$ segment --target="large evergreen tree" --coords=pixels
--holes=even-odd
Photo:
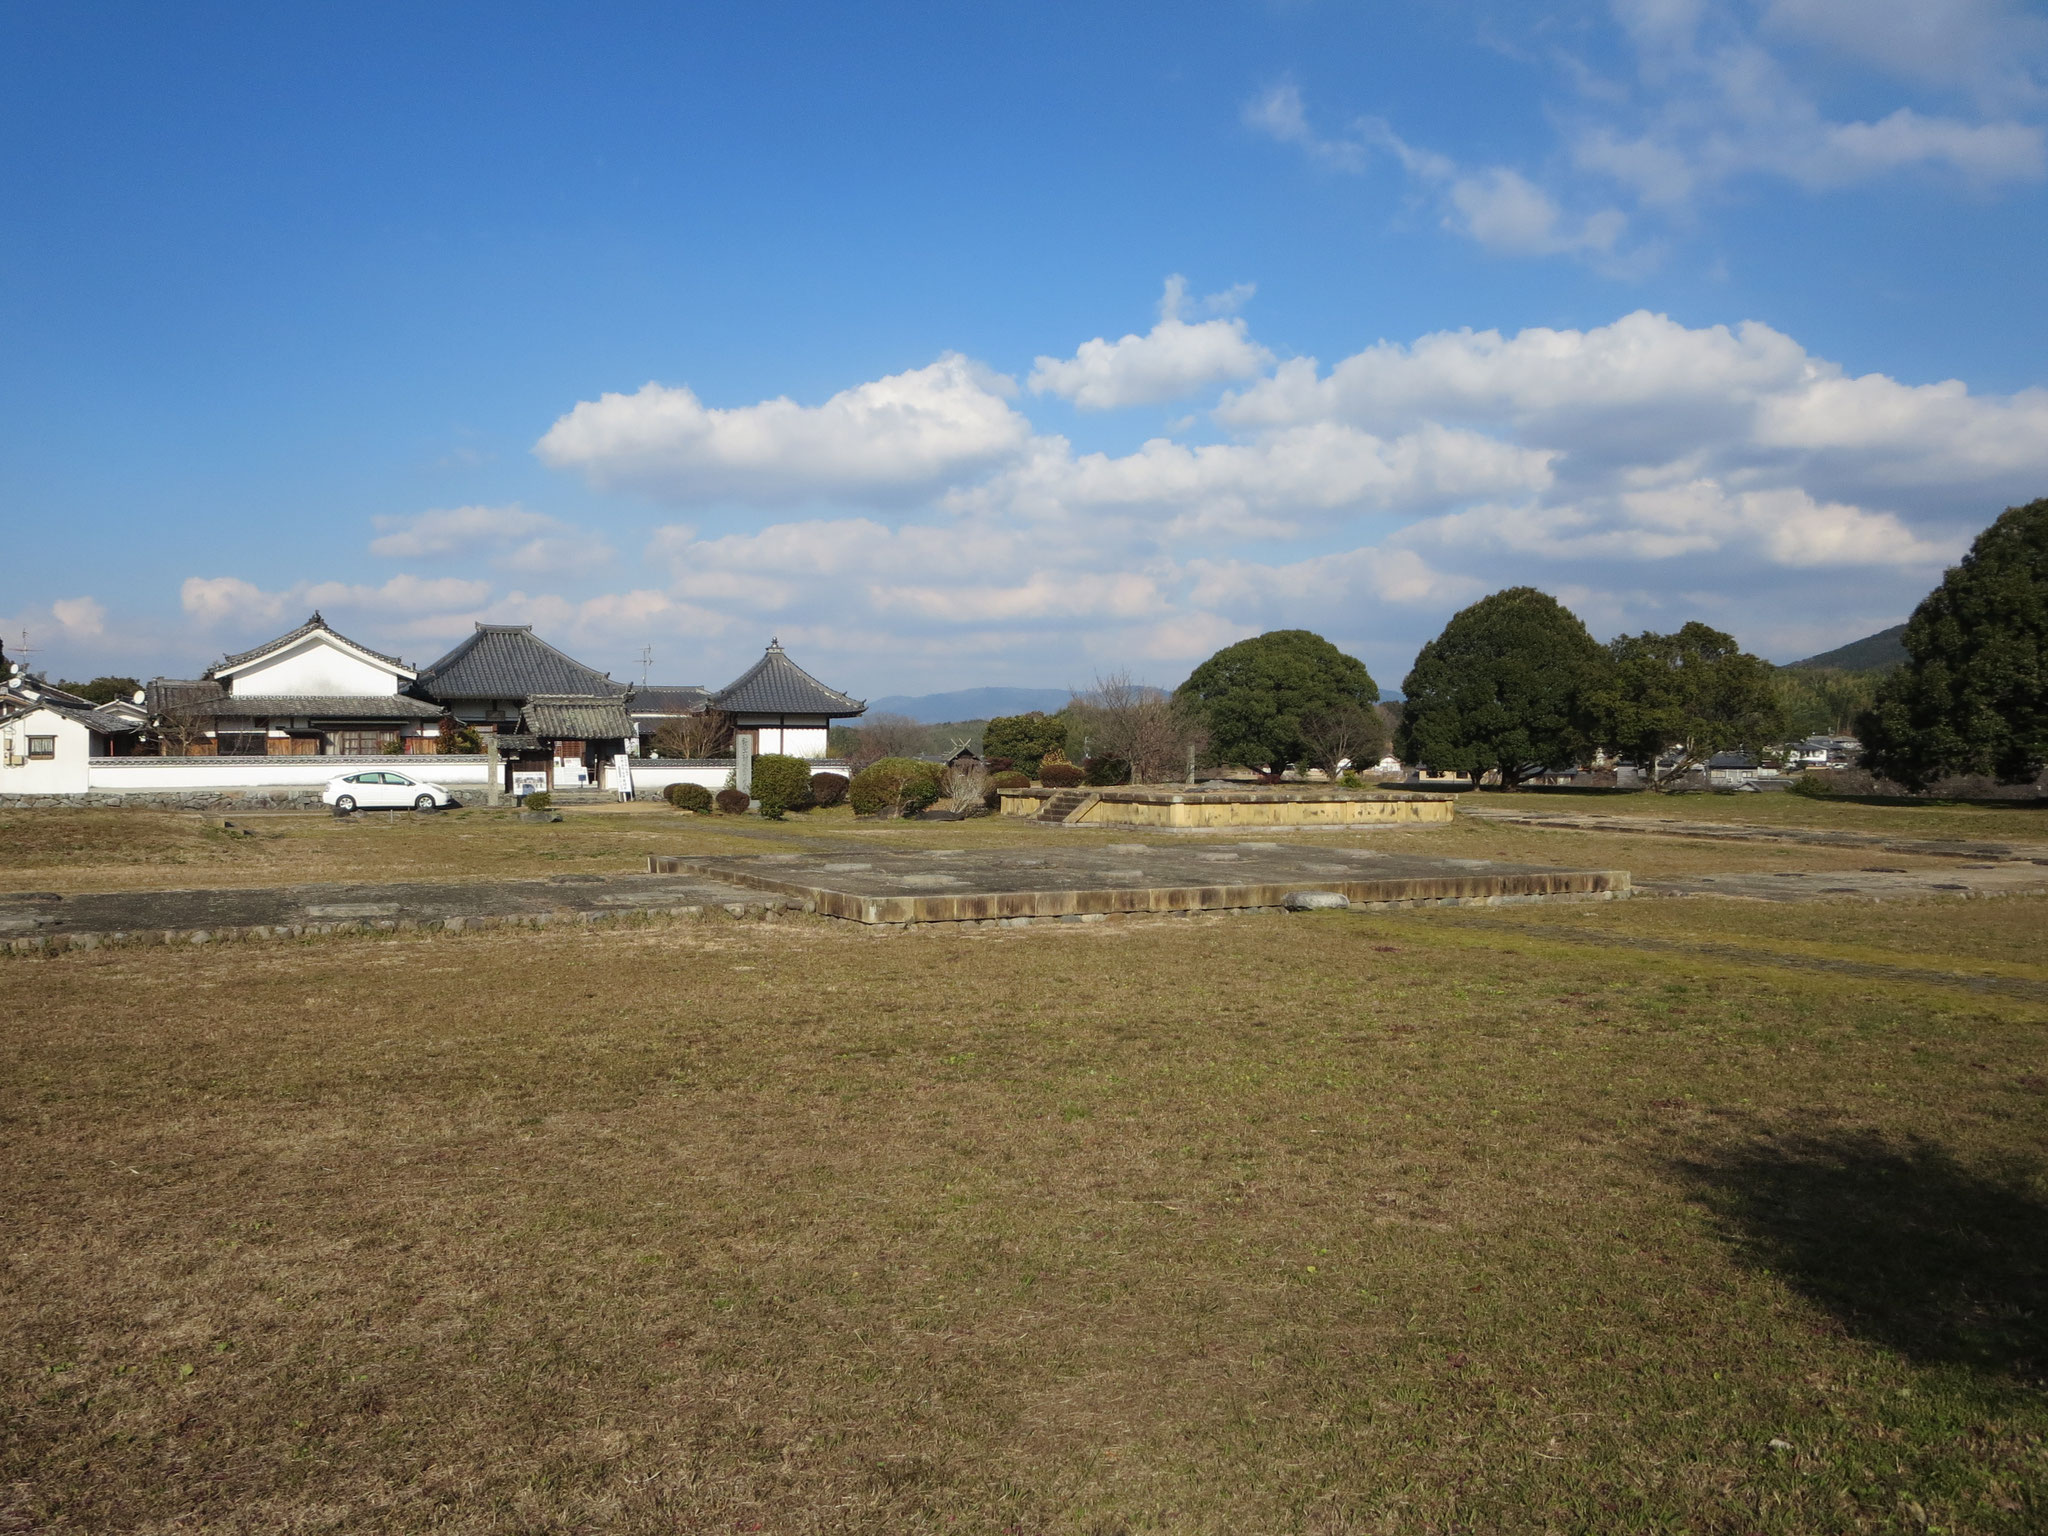
[[[1598,695],[1610,665],[1607,655],[1578,618],[1547,594],[1526,586],[1497,592],[1454,615],[1440,635],[1423,647],[1403,687],[1405,699],[1397,748],[1404,759],[1437,771],[1499,772],[1503,788],[1512,788],[1525,774],[1552,765],[1574,762],[1594,744]]]
[[[1272,631],[1222,649],[1198,667],[1176,693],[1175,699],[1199,719],[1209,734],[1209,755],[1214,761],[1278,773],[1310,753],[1302,733],[1302,716],[1326,715],[1348,704],[1369,711],[1377,704],[1379,690],[1363,663],[1307,629]]]
[[[1714,753],[1740,746],[1760,748],[1781,734],[1783,716],[1772,665],[1740,649],[1733,637],[1694,620],[1672,634],[1647,633],[1617,637],[1608,648],[1613,665],[1598,696],[1602,736],[1636,759],[1655,785],[1667,782],[1706,762]],[[1668,751],[1675,751],[1675,760],[1660,771],[1657,762]]]
[[[2048,498],[2008,509],[1978,537],[1968,554],[1916,608],[1903,638],[1911,660],[1883,681],[1872,709],[1858,722],[1868,767],[1916,788],[1950,774],[1984,774],[2012,784],[2033,779],[2048,762]]]

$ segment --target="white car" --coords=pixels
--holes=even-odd
[[[434,811],[449,804],[452,797],[442,788],[391,770],[369,770],[337,777],[328,782],[322,796],[322,801],[345,813],[368,808],[409,808],[424,812]]]

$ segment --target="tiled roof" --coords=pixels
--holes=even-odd
[[[437,720],[444,712],[440,706],[404,695],[342,696],[291,696],[229,695],[216,682],[155,678],[147,685],[145,707],[151,716],[184,715],[207,717],[314,717],[338,720]]]
[[[547,694],[588,696],[623,695],[626,687],[539,640],[526,625],[479,625],[473,634],[420,672],[415,685],[416,692],[438,699],[524,699]]]
[[[134,722],[88,709],[83,710],[57,704],[46,699],[31,701],[10,702],[2,712],[6,718],[16,718],[38,710],[46,710],[60,717],[86,726],[93,731],[108,735],[135,731],[137,727]]]
[[[437,704],[403,695],[277,696],[235,694],[221,698],[205,707],[208,714],[230,717],[317,717],[324,720],[433,720],[441,718],[445,711]]]
[[[208,712],[225,694],[225,689],[219,683],[209,680],[182,680],[157,677],[146,684],[144,707],[152,716],[185,711]]]
[[[637,738],[638,730],[629,717],[622,697],[594,697],[587,695],[546,695],[530,697],[522,709],[522,725],[532,734],[550,739],[593,740]]]
[[[19,698],[32,691],[40,699],[72,709],[92,710],[94,706],[91,701],[50,684],[44,677],[26,672],[0,681],[0,694]]]
[[[712,706],[727,713],[856,716],[864,712],[865,704],[825,686],[790,660],[777,640],[771,642],[760,662],[712,698]]]
[[[628,710],[635,715],[681,715],[699,713],[709,705],[711,696],[710,690],[696,686],[674,685],[640,685],[632,688],[628,696]]]
[[[402,670],[411,671],[400,658],[379,652],[341,635],[325,622],[317,609],[307,622],[290,632],[254,649],[226,656],[207,671],[206,677],[211,678],[220,671],[233,668],[268,653],[286,646],[314,632],[323,632],[364,654],[386,662]]]

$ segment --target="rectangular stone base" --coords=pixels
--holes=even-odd
[[[1138,844],[1034,853],[1007,850],[876,852],[847,857],[803,854],[712,857],[649,855],[650,874],[686,874],[802,900],[819,914],[875,925],[1101,917],[1280,908],[1291,893],[1329,890],[1363,907],[1623,897],[1631,892],[1628,872],[1575,870],[1378,854],[1369,850],[1242,845],[1156,848]]]

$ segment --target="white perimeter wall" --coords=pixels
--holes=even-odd
[[[383,768],[443,787],[486,785],[488,760],[482,755],[395,755],[381,756],[102,758],[90,760],[88,789],[102,793],[271,788],[318,788],[335,777],[369,768]]]
[[[734,765],[729,759],[710,762],[693,762],[686,760],[634,759],[631,767],[635,799],[658,798],[669,785],[679,783],[697,783],[714,793],[730,784]],[[812,773],[828,772],[851,778],[851,769],[844,760],[813,758],[810,763]]]

